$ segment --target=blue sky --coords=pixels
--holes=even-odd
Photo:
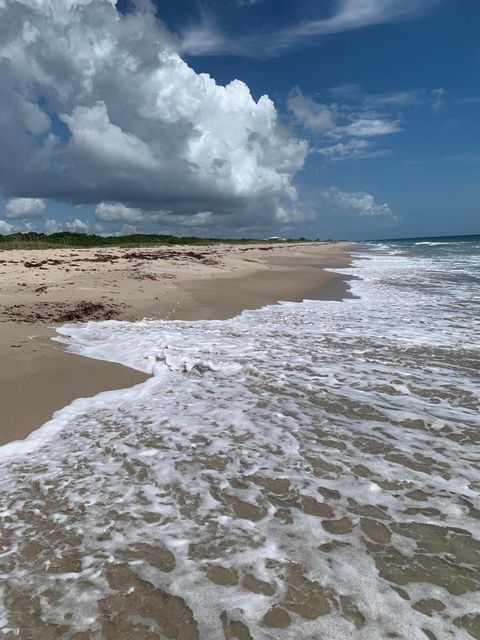
[[[106,0],[64,0],[54,3],[55,19],[51,21],[44,4],[9,0],[0,11],[1,32],[0,99],[0,233],[31,229],[54,231],[64,228],[105,233],[136,231],[228,236],[305,235],[310,237],[369,238],[480,233],[480,166],[480,45],[478,39],[480,4],[474,0],[256,0],[162,0],[118,3],[117,8]],[[23,22],[22,37],[15,27]]]

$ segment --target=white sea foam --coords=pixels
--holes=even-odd
[[[61,638],[73,638],[76,632],[90,632],[92,638],[103,638],[106,609],[112,617],[112,593],[128,608],[130,594],[144,584],[181,599],[192,613],[199,639],[225,639],[225,624],[244,624],[241,638],[270,639],[383,639],[468,638],[466,627],[475,613],[480,579],[478,434],[478,318],[471,304],[473,289],[468,279],[450,295],[448,282],[443,286],[431,259],[415,260],[378,251],[374,259],[362,260],[343,272],[358,277],[351,285],[358,298],[340,302],[311,301],[276,305],[221,322],[106,322],[64,326],[58,333],[70,350],[87,356],[121,363],[154,375],[143,385],[74,402],[27,441],[1,448],[3,515],[8,535],[0,561],[1,580],[7,585],[0,614],[0,630],[22,630],[16,609],[21,593],[38,602],[42,623],[63,625]],[[161,623],[134,604],[133,622],[162,637]],[[108,572],[123,565],[143,582],[123,590]],[[285,628],[272,628],[263,619],[273,605],[288,613],[292,622]],[[413,606],[431,598],[445,608],[427,615]],[[253,593],[246,580],[249,575],[270,585],[266,592]],[[209,576],[213,566],[227,572],[227,584],[219,585]],[[173,559],[168,567],[158,565],[157,555],[165,549]],[[37,545],[33,560],[25,545],[35,539]]]
[[[451,242],[431,241],[423,241],[414,243],[417,246],[423,246],[421,245],[432,246],[445,245],[458,244],[458,242]]]

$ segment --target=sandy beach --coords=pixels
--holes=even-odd
[[[54,412],[79,397],[89,397],[105,390],[130,387],[145,380],[145,375],[125,367],[72,355],[51,339],[55,334],[55,328],[66,322],[109,319],[136,320],[146,318],[195,320],[200,319],[223,319],[236,315],[245,309],[255,309],[281,300],[298,301],[306,298],[341,299],[348,296],[348,287],[340,275],[329,272],[324,268],[346,265],[349,259],[349,244],[296,244],[217,245],[209,247],[169,247],[88,249],[14,250],[0,253],[0,326],[0,402],[2,416],[0,424],[0,444],[23,438],[50,418]]]

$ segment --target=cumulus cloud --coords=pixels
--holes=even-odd
[[[74,219],[60,221],[53,219],[46,219],[42,227],[34,229],[38,231],[42,230],[49,234],[67,230],[68,231],[80,233],[88,233],[90,230],[90,226],[88,222],[75,217]]]
[[[275,106],[266,95],[255,101],[246,85],[237,79],[223,87],[207,74],[198,74],[176,53],[177,40],[159,24],[148,1],[142,2],[142,9],[125,15],[117,12],[114,0],[8,0],[0,4],[0,187],[7,197],[35,199],[47,198],[74,203],[122,203],[134,210],[168,211],[170,216],[195,216],[200,211],[209,211],[215,216],[224,216],[234,223],[263,224],[284,215],[295,217],[298,211],[297,194],[292,179],[301,168],[307,153],[307,142],[298,139],[280,123]]]
[[[208,227],[214,227],[215,231],[230,226],[234,221],[229,220],[227,216],[209,211],[200,211],[190,214],[183,214],[175,213],[171,210],[146,210],[128,206],[122,203],[108,203],[102,202],[95,207],[95,218],[102,223],[122,223],[126,225],[144,225],[161,224],[162,229],[169,232],[178,227],[198,230]],[[279,207],[275,215],[275,219],[284,214],[283,208]],[[288,219],[292,217],[292,212],[288,211]]]
[[[137,208],[127,206],[122,203],[106,203],[102,202],[97,205],[95,209],[95,216],[97,220],[104,222],[122,222],[133,223],[144,222],[148,217],[148,213]],[[152,217],[157,214],[154,212],[148,212]]]
[[[338,186],[331,186],[323,187],[312,185],[303,185],[302,190],[302,201],[311,214],[310,221],[302,222],[299,227],[303,235],[325,238],[367,238],[380,235],[386,237],[392,234],[392,230],[403,221],[401,217],[388,202],[380,199],[372,192],[361,190],[348,190]]]
[[[320,206],[331,214],[337,215],[344,215],[365,218],[387,224],[396,224],[400,219],[392,210],[387,203],[378,203],[372,194],[361,191],[352,192],[344,191],[335,186],[320,190],[318,194],[318,201]]]
[[[13,232],[13,226],[9,223],[4,220],[0,220],[0,234],[5,235],[7,235]]]
[[[8,219],[13,219],[36,218],[41,217],[45,214],[46,206],[43,200],[38,198],[24,198],[21,197],[17,198],[13,198],[8,201],[5,207],[5,217]]]

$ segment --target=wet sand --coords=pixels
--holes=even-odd
[[[54,412],[79,397],[89,397],[102,391],[130,387],[145,380],[144,374],[119,365],[88,359],[65,352],[60,344],[51,340],[55,335],[55,327],[69,321],[112,318],[132,320],[150,318],[195,320],[200,319],[223,319],[236,315],[245,309],[258,308],[281,300],[300,301],[306,298],[341,299],[348,296],[348,287],[340,275],[323,270],[325,266],[341,266],[348,263],[350,245],[341,244],[265,245],[129,249],[84,249],[33,251],[11,251],[0,253],[0,356],[2,364],[0,371],[0,445],[23,438],[49,419]]]

